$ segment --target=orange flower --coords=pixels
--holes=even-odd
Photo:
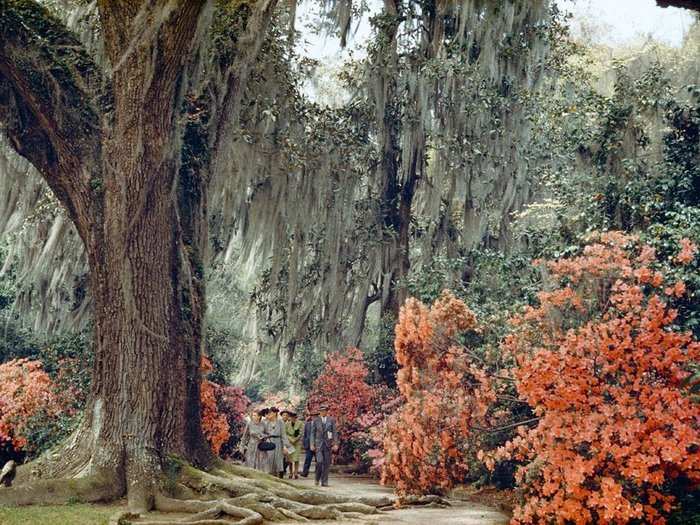
[[[693,242],[686,238],[680,240],[681,249],[676,257],[676,261],[681,264],[686,265],[691,263],[694,259],[697,252],[697,246]]]
[[[387,422],[383,443],[386,459],[382,466],[382,482],[393,484],[400,495],[419,493],[443,493],[464,478],[470,467],[468,459],[474,457],[479,448],[471,430],[477,422],[482,424],[490,402],[495,398],[487,374],[469,360],[467,350],[458,343],[457,336],[478,328],[475,316],[464,303],[445,291],[438,300],[429,308],[415,299],[409,299],[401,310],[396,328],[395,348],[397,361],[401,367],[397,377],[398,386],[405,403]]]
[[[27,359],[16,359],[0,364],[0,442],[8,442],[17,450],[23,449],[28,446],[27,434],[31,419],[43,412],[50,417],[56,417],[67,410],[66,402],[56,391],[56,387],[47,373],[43,370],[41,362]]]
[[[513,523],[625,523],[630,522],[665,523],[664,515],[670,511],[674,499],[662,491],[667,482],[682,475],[691,480],[700,478],[700,420],[697,407],[681,388],[690,363],[700,361],[700,345],[690,334],[673,331],[677,312],[670,308],[656,289],[663,283],[663,275],[651,267],[657,263],[654,252],[635,239],[612,231],[585,248],[582,256],[556,261],[549,264],[555,278],[551,291],[539,295],[540,303],[512,322],[513,332],[503,341],[503,350],[518,364],[513,373],[519,395],[540,418],[535,428],[519,430],[519,436],[494,452],[483,456],[489,467],[504,459],[524,461],[516,477],[524,492],[526,502],[515,510]],[[695,246],[685,239],[677,260],[686,264],[694,258]],[[664,290],[666,296],[683,296],[686,285],[680,281]],[[569,308],[578,301],[585,309]]]
[[[229,440],[230,432],[228,421],[225,415],[218,410],[216,399],[216,391],[220,386],[204,378],[201,384],[200,395],[202,414],[202,426],[205,436],[209,442],[213,452],[218,455],[223,444]],[[204,377],[212,371],[213,367],[208,358],[202,356],[200,368]]]

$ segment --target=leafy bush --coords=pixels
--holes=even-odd
[[[359,417],[357,421],[357,430],[350,435],[349,441],[355,456],[365,470],[380,476],[386,459],[384,448],[384,438],[387,432],[387,424],[391,417],[403,404],[403,399],[392,390],[384,389],[382,393],[378,395],[373,407]]]
[[[55,382],[60,392],[65,392],[70,401],[71,408],[75,411],[81,411],[84,407],[90,387],[92,364],[94,354],[92,348],[92,332],[89,328],[79,332],[59,334],[50,339],[46,344],[41,347],[38,357],[41,361],[45,370]]]
[[[292,369],[292,376],[296,384],[302,392],[310,392],[313,388],[314,382],[322,371],[324,364],[324,359],[320,352],[315,348],[308,344],[300,344],[295,351]]]
[[[237,333],[231,329],[211,322],[206,325],[205,341],[208,355],[213,368],[208,377],[212,381],[219,384],[225,384],[234,375],[237,370],[236,356],[240,342]]]
[[[364,360],[369,370],[368,380],[369,384],[385,385],[388,389],[396,390],[396,375],[398,371],[398,365],[396,361],[393,347],[394,335],[394,328],[396,324],[396,317],[393,313],[388,313],[383,316],[375,329],[376,337],[376,343],[364,351],[365,355]]]
[[[14,359],[36,357],[39,353],[40,346],[33,333],[19,322],[9,311],[0,309],[0,350],[0,363]]]
[[[493,458],[514,459],[523,463],[516,475],[526,501],[515,510],[513,523],[569,522],[574,523],[626,523],[632,521],[663,524],[676,499],[670,492],[671,484],[691,486],[700,482],[700,424],[697,405],[682,390],[691,364],[700,360],[700,346],[690,333],[677,330],[677,311],[669,305],[687,293],[683,281],[667,282],[663,273],[654,267],[660,262],[654,249],[625,234],[614,232],[596,236],[579,256],[550,262],[546,266],[552,277],[552,289],[539,293],[539,303],[513,319],[513,332],[506,339],[502,348],[516,360],[514,375],[519,396],[531,406],[538,419],[534,428],[520,427],[518,436],[486,460],[493,466]],[[679,266],[693,262],[696,247],[686,239],[674,259]]]
[[[360,423],[361,416],[373,410],[386,391],[381,387],[367,384],[368,370],[364,362],[362,352],[354,347],[341,352],[332,353],[326,359],[323,370],[316,380],[308,400],[309,407],[327,405],[329,414],[336,420],[340,446],[339,455],[340,462],[360,461],[365,451],[357,447],[363,442],[352,439],[355,433],[366,430]]]
[[[387,420],[383,445],[385,456],[382,472],[382,482],[393,484],[399,494],[424,493],[444,493],[467,476],[478,448],[477,442],[472,432],[475,427],[482,425],[490,404],[494,399],[490,381],[485,372],[473,362],[470,350],[463,345],[461,338],[477,329],[476,318],[466,305],[445,291],[442,296],[429,308],[414,298],[408,299],[400,312],[395,341],[396,357],[400,366],[397,381],[404,404]]]
[[[48,374],[44,371],[40,362],[27,359],[17,359],[0,364],[0,442],[9,442],[15,450],[23,449],[28,452],[34,452],[44,441],[36,437],[48,434],[43,429],[52,428],[47,424],[67,412],[67,398],[60,395]]]
[[[229,434],[228,440],[221,446],[220,453],[223,457],[230,457],[234,455],[245,426],[245,415],[250,403],[250,401],[242,388],[233,386],[219,386],[216,392],[218,411],[226,417]]]
[[[202,380],[200,393],[202,416],[202,425],[205,436],[209,442],[213,452],[218,455],[222,447],[230,438],[229,424],[226,415],[219,411],[217,404],[217,392],[221,387],[215,383],[206,378],[213,370],[213,366],[208,358],[202,356],[201,364]]]

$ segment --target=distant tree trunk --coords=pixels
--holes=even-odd
[[[408,238],[410,221],[410,199],[407,203],[402,197],[402,187],[400,177],[400,146],[401,116],[397,87],[398,65],[397,36],[400,23],[397,1],[393,0],[384,0],[384,13],[388,20],[382,27],[383,35],[381,48],[374,57],[378,79],[375,96],[382,114],[377,117],[381,119],[379,140],[381,157],[379,167],[382,184],[380,203],[384,230],[385,244],[382,260],[383,281],[382,286],[383,290],[382,313],[392,313],[397,316],[404,297],[400,287],[409,270]]]
[[[93,477],[114,488],[114,495],[128,494],[131,508],[150,509],[167,455],[175,455],[202,466],[213,459],[201,428],[200,401],[200,366],[204,304],[203,253],[207,242],[205,184],[200,166],[181,162],[181,114],[186,66],[195,45],[197,26],[204,2],[151,3],[103,1],[99,3],[105,46],[112,69],[109,91],[100,93],[101,76],[86,54],[74,51],[80,44],[40,7],[30,1],[2,5],[3,49],[0,53],[0,115],[15,148],[35,165],[68,211],[84,243],[90,269],[90,283],[94,304],[94,364],[91,394],[83,422],[57,462],[46,466],[45,476]],[[31,56],[26,49],[45,45]]]
[[[382,150],[380,166],[384,183],[381,199],[384,227],[389,234],[384,260],[384,273],[389,276],[384,285],[390,287],[386,292],[382,310],[397,317],[400,309],[407,297],[405,282],[410,270],[410,233],[413,203],[417,184],[425,165],[426,138],[424,109],[417,88],[404,100],[405,94],[398,93],[397,80],[399,76],[398,41],[398,31],[401,20],[400,5],[394,0],[384,0],[384,13],[390,20],[382,26],[384,48],[379,60],[385,62],[379,68],[381,96],[384,103],[380,139]],[[427,3],[422,15],[425,29],[421,34],[419,55],[427,61],[436,56],[444,39],[444,11],[447,5]],[[403,122],[404,114],[410,114],[413,118]],[[400,165],[400,159],[407,163],[404,167]]]

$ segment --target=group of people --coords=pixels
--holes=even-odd
[[[288,469],[290,479],[297,479],[301,476],[308,477],[312,461],[316,459],[315,476],[316,485],[328,486],[328,480],[331,461],[331,453],[337,449],[337,431],[334,419],[328,415],[326,406],[320,406],[317,410],[307,409],[304,423],[299,419],[297,413],[292,410],[280,410],[274,407],[260,409],[251,414],[241,438],[241,446],[246,466],[283,478]],[[304,464],[300,474],[299,466],[303,450]]]

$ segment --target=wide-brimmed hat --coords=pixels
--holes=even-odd
[[[262,417],[268,414],[270,410],[267,408],[263,408],[257,411],[257,413],[258,415]]]
[[[268,413],[269,412],[279,413],[279,409],[276,407],[269,407],[268,409]]]
[[[281,414],[287,414],[296,418],[297,414],[294,410],[288,409],[286,409],[281,411]]]

